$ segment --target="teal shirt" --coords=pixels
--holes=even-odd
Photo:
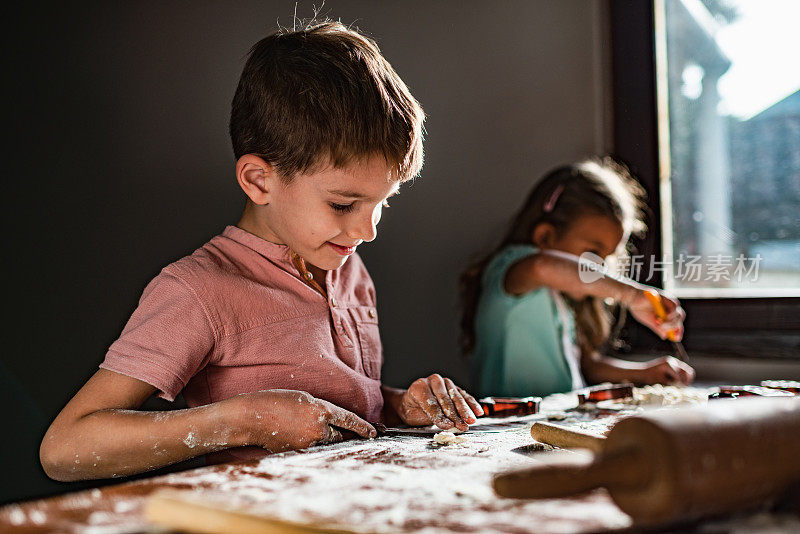
[[[473,369],[473,382],[480,396],[541,396],[572,390],[573,380],[563,349],[564,328],[568,329],[569,340],[575,340],[574,321],[570,313],[567,321],[562,321],[549,287],[543,287],[519,296],[510,295],[505,292],[503,283],[508,268],[521,259],[536,253],[538,249],[531,245],[511,245],[500,251],[489,263],[482,276],[480,297],[475,318],[475,345]]]

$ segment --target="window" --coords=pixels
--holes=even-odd
[[[794,266],[800,245],[796,223],[800,209],[798,198],[797,129],[790,134],[758,130],[755,143],[743,148],[744,140],[753,133],[731,133],[739,122],[753,125],[775,113],[782,115],[783,128],[797,128],[797,88],[786,88],[753,111],[736,113],[720,104],[704,111],[718,120],[713,146],[727,149],[728,183],[752,185],[756,192],[745,193],[715,186],[703,190],[697,181],[678,187],[679,180],[698,180],[700,163],[711,166],[720,149],[701,155],[697,148],[698,118],[690,116],[680,123],[679,112],[670,117],[670,96],[696,108],[707,83],[716,75],[711,58],[702,55],[699,46],[690,47],[680,35],[671,43],[684,48],[684,64],[675,59],[680,52],[668,48],[668,30],[668,9],[695,10],[702,6],[721,30],[747,18],[753,7],[778,5],[769,0],[728,1],[638,0],[609,0],[609,17],[614,155],[628,164],[648,191],[650,215],[648,236],[636,242],[638,255],[662,261],[663,269],[641,269],[637,280],[677,292],[687,313],[685,345],[691,354],[800,359],[800,269]],[[758,282],[737,284],[724,279],[696,282],[676,280],[679,266],[674,251],[696,254],[701,249],[696,231],[710,218],[712,223],[723,223],[725,230],[707,223],[730,248],[708,262],[718,264],[730,257],[761,255]],[[628,343],[637,351],[658,349],[658,339],[630,320],[626,326]],[[773,48],[784,71],[798,72],[795,43],[785,50]],[[761,15],[778,19],[767,40],[775,40],[783,27],[798,17],[771,10]],[[726,199],[726,218],[715,221],[715,212],[696,208],[716,198]],[[732,70],[736,52],[716,45],[731,64],[719,77],[716,88],[721,102],[726,89],[723,74]],[[767,215],[757,193],[761,190],[771,195]],[[777,224],[779,209],[789,210],[790,222]],[[730,161],[741,162],[744,150],[756,151],[736,170]],[[751,175],[762,180],[773,178],[768,185],[756,185]],[[676,150],[672,147],[680,140],[690,144]],[[669,80],[669,69],[674,67],[679,74]],[[746,37],[745,46],[755,49],[750,37]],[[759,216],[770,219],[765,225]],[[731,9],[729,20],[723,13]],[[789,0],[783,6],[797,3]]]
[[[800,69],[797,62],[800,38],[795,26],[800,17],[800,3],[795,0],[656,0],[655,9],[656,86],[657,90],[660,192],[664,287],[681,297],[724,296],[800,296]]]

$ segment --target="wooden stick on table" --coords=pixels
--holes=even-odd
[[[561,448],[582,448],[591,450],[592,452],[599,453],[602,449],[605,442],[605,437],[600,435],[568,428],[550,423],[542,422],[535,422],[531,428],[531,435],[536,441]]]
[[[165,489],[156,492],[149,497],[145,507],[145,517],[152,523],[175,530],[205,534],[225,534],[229,533],[246,534],[349,534],[349,531],[292,522],[225,508],[211,498],[206,498],[196,492]]]

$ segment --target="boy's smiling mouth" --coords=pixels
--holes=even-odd
[[[332,248],[337,253],[344,256],[348,256],[354,253],[356,249],[357,245],[349,246],[350,247],[338,245],[331,242],[325,243]]]

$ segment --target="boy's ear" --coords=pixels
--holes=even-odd
[[[536,225],[532,234],[532,240],[535,245],[540,248],[552,248],[556,238],[556,229],[552,224],[544,222]]]
[[[238,159],[235,172],[238,183],[247,196],[257,205],[265,205],[269,203],[271,188],[274,187],[277,173],[274,167],[261,158],[255,155],[247,154]]]

